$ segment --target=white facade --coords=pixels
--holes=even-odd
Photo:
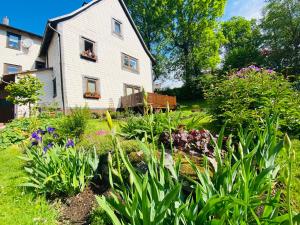
[[[61,41],[65,106],[66,108],[70,108],[87,105],[92,109],[120,108],[120,97],[124,95],[124,84],[138,86],[149,92],[153,92],[152,81],[152,62],[141,43],[133,27],[118,0],[103,0],[70,19],[58,23],[56,29],[61,35]],[[58,36],[56,33],[52,38],[51,43],[48,49],[48,57],[49,67],[53,67],[56,80],[60,81],[59,48],[59,43]],[[84,77],[90,77],[99,79],[99,87],[100,99],[90,99],[84,98],[84,86],[86,85],[83,80]],[[95,43],[95,53],[98,61],[94,62],[80,58],[82,37],[91,40]],[[122,68],[121,53],[127,54],[137,59],[139,63],[139,73],[131,72]],[[115,35],[112,31],[113,18],[122,23],[122,37]],[[59,93],[61,88],[59,81],[57,87]],[[57,100],[61,99],[61,94],[57,94]]]
[[[0,74],[4,74],[4,64],[11,64],[21,66],[23,71],[35,69],[35,61],[39,61],[43,62],[44,60],[38,57],[42,40],[42,39],[32,35],[25,33],[19,32],[15,30],[7,28],[4,28],[0,27]],[[9,48],[7,46],[7,36],[8,32],[10,32],[21,36],[21,46],[20,50]],[[23,47],[22,44],[25,39],[29,39],[33,41],[33,45],[29,48],[28,49]]]
[[[39,77],[44,84],[44,94],[41,98],[40,104],[45,105],[55,103],[62,108],[64,99],[64,107],[66,110],[79,106],[87,106],[93,110],[116,109],[120,107],[120,99],[127,93],[124,91],[125,85],[141,88],[148,92],[153,92],[152,75],[152,66],[153,58],[144,43],[122,0],[95,0],[75,11],[67,15],[49,20],[45,32],[43,39],[30,35],[30,33],[19,33],[22,37],[22,41],[29,38],[33,41],[33,45],[28,50],[23,48],[19,50],[11,49],[6,47],[7,35],[7,31],[0,28],[0,71],[4,71],[3,65],[6,63],[22,66],[22,71],[32,70],[35,69],[35,61],[41,61],[46,63],[46,67],[52,70],[32,71],[33,75]],[[97,58],[96,62],[81,57],[83,45],[83,38],[90,40],[94,43],[93,51]],[[100,98],[89,98],[85,96],[87,87],[87,79],[93,78],[97,83],[97,91],[100,95]],[[131,71],[123,67],[123,61],[122,54],[125,54],[138,61],[137,71]],[[113,31],[113,24],[116,19],[121,26],[121,35],[116,35]],[[18,116],[24,116],[26,109],[19,108]],[[56,88],[56,95],[53,93]],[[52,82],[55,78],[56,82]]]

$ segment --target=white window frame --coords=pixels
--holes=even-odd
[[[120,20],[113,18],[112,19],[112,34],[113,34],[118,37],[123,39],[123,24]],[[115,29],[115,25],[117,22],[120,26],[120,33],[116,32]]]

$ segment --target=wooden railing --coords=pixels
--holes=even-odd
[[[167,104],[169,104],[170,109],[175,109],[176,107],[177,102],[176,101],[176,97],[172,96],[162,95],[154,93],[147,93],[147,101],[148,105],[150,105],[155,109],[162,109],[167,108]],[[129,108],[142,107],[144,103],[143,104],[143,99],[144,97],[143,92],[139,92],[141,93],[137,93],[127,96],[121,97],[121,107],[124,108]]]

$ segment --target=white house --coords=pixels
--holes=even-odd
[[[148,92],[153,92],[152,73],[152,65],[155,61],[145,44],[126,7],[122,0],[93,0],[72,13],[48,20],[43,37],[9,26],[6,19],[0,27],[0,71],[3,70],[2,83],[0,87],[0,118],[1,123],[11,117],[23,116],[27,113],[25,107],[9,106],[14,115],[7,116],[8,110],[8,103],[4,101],[5,95],[3,88],[7,82],[16,80],[28,72],[42,80],[44,84],[44,94],[41,98],[40,104],[48,105],[56,102],[62,110],[67,111],[73,107],[86,105],[94,111],[120,108],[120,97],[144,90]]]

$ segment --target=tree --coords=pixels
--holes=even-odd
[[[8,93],[8,97],[7,95],[6,99],[14,104],[21,105],[29,105],[29,110],[31,114],[31,105],[37,103],[41,94],[41,91],[43,87],[43,85],[39,80],[39,79],[34,77],[29,74],[24,76],[25,77],[16,82],[9,83],[5,88],[5,89]]]
[[[217,66],[220,61],[219,49],[224,40],[222,33],[219,28],[217,20],[219,18],[223,15],[226,0],[211,0],[207,1],[199,0],[173,0],[171,3],[172,20],[167,30],[167,37],[170,41],[170,58],[172,62],[172,69],[176,74],[177,76],[182,78],[186,85],[192,82],[193,78],[200,75],[205,70],[212,70]]]
[[[264,58],[260,51],[261,41],[261,31],[259,26],[256,20],[247,20],[242,17],[232,17],[231,19],[222,23],[222,31],[226,39],[226,44],[224,44],[225,51],[224,66],[223,65],[224,70],[228,70],[237,68],[241,68],[253,64],[262,66]]]
[[[223,13],[226,0],[210,0],[206,1],[200,0],[126,0],[127,5],[131,14],[141,33],[147,45],[153,54],[158,60],[158,65],[155,67],[157,78],[163,74],[171,73],[182,79],[187,84],[191,83],[193,78],[201,74],[203,70],[214,69],[220,61],[219,49],[224,39],[222,33],[220,32],[217,20]]]
[[[269,53],[268,60],[269,65],[278,70],[282,72],[286,69],[285,73],[293,74],[294,73],[300,73],[300,5],[299,0],[269,0],[264,10],[262,22],[262,27],[264,31],[264,38],[265,48],[269,49]]]
[[[146,45],[156,60],[156,63],[153,67],[155,73],[154,80],[158,79],[158,78],[167,76],[166,46],[168,45],[168,41],[165,38],[164,32],[171,18],[169,17],[168,8],[168,0],[124,0],[127,6],[133,19],[141,34]]]

